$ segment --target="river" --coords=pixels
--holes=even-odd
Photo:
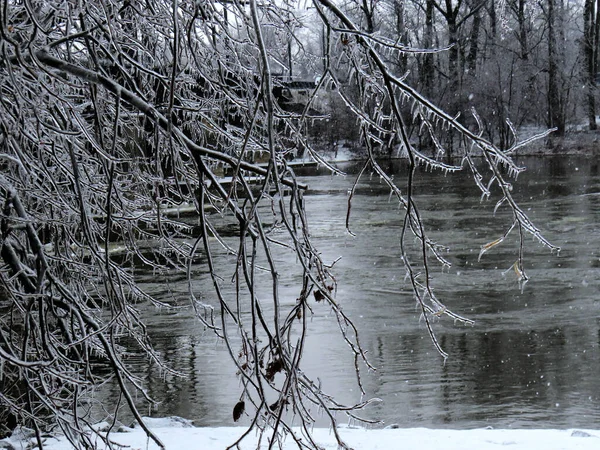
[[[419,170],[415,182],[415,198],[433,239],[451,247],[447,257],[452,264],[450,270],[433,267],[435,293],[450,309],[475,321],[470,327],[442,318],[433,323],[440,343],[449,356],[446,362],[437,354],[420,319],[401,265],[398,240],[403,216],[378,176],[363,175],[353,203],[351,225],[355,238],[345,231],[347,195],[355,176],[330,176],[326,171],[304,170],[300,178],[310,186],[306,199],[312,236],[326,262],[341,257],[334,267],[338,283],[337,298],[359,329],[361,340],[376,371],[362,371],[367,396],[384,400],[363,412],[364,416],[404,427],[470,428],[488,426],[499,428],[600,428],[600,175],[598,163],[588,158],[524,158],[517,162],[527,168],[514,185],[514,196],[549,241],[562,248],[558,256],[528,237],[525,255],[525,270],[530,279],[522,291],[510,267],[517,257],[515,236],[478,259],[480,246],[498,238],[511,220],[501,209],[494,218],[493,211],[497,198],[484,202],[468,173],[448,174]],[[158,416],[176,415],[195,420],[197,426],[233,426],[232,408],[239,399],[240,385],[224,345],[192,318],[183,298],[187,288],[185,280],[173,280],[169,290],[182,292],[182,308],[167,311],[142,306],[154,344],[168,363],[186,377],[163,376],[143,358],[130,360],[148,385],[148,392],[162,403],[150,414]],[[302,367],[308,374],[319,378],[325,390],[341,400],[353,403],[359,400],[352,358],[324,304],[316,304]],[[406,176],[404,162],[386,163],[402,187]],[[107,405],[117,397],[116,386],[109,384],[96,393]],[[359,164],[349,163],[341,167],[350,174],[357,172]],[[146,285],[159,295],[165,285]]]

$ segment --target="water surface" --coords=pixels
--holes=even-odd
[[[492,214],[497,197],[483,202],[468,173],[449,175],[419,170],[415,182],[415,197],[432,239],[449,246],[450,270],[431,264],[437,296],[452,310],[475,321],[475,326],[465,326],[443,318],[434,322],[437,337],[449,357],[445,362],[436,352],[420,319],[399,256],[399,238],[403,215],[379,177],[367,174],[361,179],[353,202],[351,228],[356,238],[345,232],[347,196],[355,178],[308,171],[301,178],[310,185],[306,200],[312,235],[326,262],[339,258],[334,270],[339,284],[336,298],[357,326],[375,372],[362,371],[367,395],[385,400],[364,412],[363,416],[402,426],[469,428],[484,426],[534,428],[600,427],[600,253],[600,176],[597,163],[590,159],[564,158],[528,159],[518,161],[529,169],[519,176],[513,195],[548,239],[562,248],[558,256],[528,236],[524,267],[530,279],[522,291],[511,268],[517,256],[516,235],[478,260],[480,246],[499,237],[512,220],[506,208]],[[232,426],[231,410],[242,392],[226,347],[191,317],[188,309],[161,311],[148,307],[144,312],[154,344],[168,362],[187,377],[164,377],[142,359],[135,366],[147,381],[150,394],[163,401],[153,416],[179,415],[195,420],[198,426]],[[317,304],[309,326],[309,336],[302,369],[320,379],[326,391],[351,404],[359,400],[352,357],[325,305]],[[404,163],[394,161],[386,167],[402,186],[406,176]],[[174,279],[169,286],[185,306],[186,281]],[[118,394],[110,384],[99,395],[110,401]],[[197,281],[208,293],[210,282],[200,269]],[[149,287],[160,296],[165,284],[151,285],[152,274],[147,275]],[[356,172],[358,164],[342,167],[350,173]],[[283,285],[282,296],[289,294]]]

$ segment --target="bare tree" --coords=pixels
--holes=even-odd
[[[240,401],[232,407],[235,419],[246,412],[251,418],[251,429],[259,428],[275,446],[283,434],[289,434],[301,448],[317,448],[310,434],[314,410],[322,410],[334,424],[337,410],[354,418],[369,401],[362,398],[356,405],[341,405],[302,372],[303,348],[313,301],[325,302],[354,356],[360,388],[360,367],[369,367],[356,330],[336,299],[335,261],[323,261],[311,241],[303,194],[306,188],[286,162],[290,154],[300,149],[327,166],[304,134],[312,102],[327,84],[334,85],[360,125],[369,155],[361,174],[370,169],[383,177],[404,213],[400,256],[433,343],[444,358],[431,324],[432,317],[448,316],[457,321],[471,322],[447,308],[431,288],[431,260],[447,265],[441,245],[429,239],[413,190],[413,173],[419,163],[446,172],[468,169],[485,198],[495,184],[500,195],[496,208],[506,206],[514,217],[506,233],[481,248],[481,255],[504,240],[515,229],[521,244],[513,269],[524,283],[523,248],[526,233],[553,249],[512,198],[508,178],[522,171],[509,156],[522,142],[503,152],[420,95],[384,65],[381,52],[424,53],[360,29],[337,5],[328,0],[313,2],[325,29],[325,67],[304,111],[293,113],[281,109],[273,93],[278,83],[274,66],[287,66],[280,56],[302,23],[294,5],[258,4],[255,0],[214,2],[140,1],[55,2],[10,0],[0,4],[0,141],[2,212],[0,219],[1,246],[0,355],[2,408],[35,428],[40,448],[42,429],[57,424],[78,449],[93,445],[85,431],[90,419],[80,405],[99,383],[114,376],[121,390],[121,398],[144,427],[133,394],[146,395],[143,381],[135,377],[123,356],[123,348],[145,352],[157,364],[163,364],[153,349],[136,305],[141,301],[169,307],[144,290],[137,276],[140,266],[165,276],[175,272],[187,274],[190,301],[200,322],[225,341],[241,381]],[[461,135],[462,164],[450,165],[422,154],[409,139],[401,110],[407,109],[429,134],[443,157],[438,132],[451,129]],[[398,186],[374,158],[374,147],[396,138],[410,163],[407,186]],[[290,304],[281,298],[279,252],[291,254],[296,263],[297,299]],[[194,282],[200,259],[212,276],[212,292],[199,291]],[[176,219],[169,211],[185,206],[198,215],[197,227]],[[351,98],[337,68],[349,68],[349,80],[359,87],[360,99]],[[219,233],[225,223],[236,227],[234,238]],[[297,417],[302,431],[292,431],[290,418]],[[232,177],[228,186],[219,175],[224,171]],[[259,178],[258,188],[250,185],[249,177]],[[149,436],[162,448],[160,440],[145,428]],[[477,154],[483,157],[483,166],[472,158]],[[350,194],[347,227],[351,228]],[[253,164],[260,156],[267,165]],[[347,447],[332,427],[341,446]]]
[[[557,3],[553,0],[548,0],[546,7],[548,30],[548,91],[547,95],[548,109],[548,124],[552,127],[557,127],[557,131],[560,136],[564,135],[565,127],[565,119],[562,85],[562,76],[560,63],[562,55],[560,51],[562,43],[558,41],[560,22],[557,18]]]
[[[449,82],[453,88],[460,86],[461,62],[459,59],[460,50],[459,41],[459,32],[461,28],[471,16],[477,15],[476,25],[479,19],[478,13],[485,4],[485,1],[475,2],[472,3],[461,0],[454,1],[450,0],[444,0],[444,2],[434,2],[434,6],[446,21],[448,38],[448,76]],[[472,33],[478,33],[478,27],[473,26]]]
[[[599,15],[598,1],[586,0],[584,6],[584,23],[582,45],[584,63],[583,78],[586,84],[587,91],[586,93],[587,115],[589,130],[597,130],[596,117],[596,104],[595,100],[596,94],[596,80],[598,72],[598,55],[600,27],[598,13]]]

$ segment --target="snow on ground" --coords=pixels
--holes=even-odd
[[[490,429],[456,430],[415,428],[379,429],[366,429],[355,427],[340,427],[339,432],[343,440],[354,450],[393,450],[397,449],[438,450],[594,450],[600,449],[600,430],[574,430],[506,429],[498,430]],[[180,418],[168,418],[145,421],[148,425],[164,443],[167,450],[223,450],[235,442],[247,429],[239,427],[217,428],[194,428],[190,422]],[[110,440],[129,450],[154,450],[159,448],[155,443],[147,438],[141,428],[126,428],[110,434]],[[331,430],[325,429],[315,429],[313,435],[316,442],[327,450],[337,450],[338,446]],[[48,450],[72,450],[65,438],[47,438],[43,447]],[[20,450],[27,448],[28,442],[22,439],[6,439],[0,442],[0,448]],[[255,449],[258,437],[253,430],[240,446],[242,450]],[[284,450],[291,450],[297,447],[292,439],[288,438],[284,445]],[[105,450],[105,445],[97,438],[98,449]],[[266,450],[267,446],[264,442],[261,448]]]

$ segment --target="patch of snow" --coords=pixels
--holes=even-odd
[[[170,416],[168,417],[160,418],[142,417],[143,420],[147,427],[151,429],[168,428],[194,428],[193,421],[191,420],[176,416]],[[139,428],[139,424],[135,421],[132,428]]]
[[[0,441],[0,449],[12,450],[16,450],[15,448],[10,441],[4,439]]]
[[[571,433],[571,437],[594,437],[594,436],[586,432],[579,430],[575,430]]]
[[[11,437],[0,440],[0,449],[15,450],[24,450],[29,448],[29,443],[35,440],[35,431],[31,429],[25,427],[19,426],[12,433]]]
[[[386,450],[399,448],[437,450],[499,450],[507,447],[513,450],[597,450],[600,446],[600,430],[547,430],[503,429],[443,430],[416,428],[367,429],[355,427],[340,427],[338,431],[345,442],[352,448],[359,450]],[[239,427],[215,428],[195,428],[189,420],[173,417],[159,419],[146,419],[148,425],[162,441],[168,450],[222,450],[234,443],[247,429]],[[146,437],[141,428],[137,427],[126,433],[114,432],[109,435],[110,441],[126,448],[155,450],[159,447]],[[314,429],[313,437],[317,443],[327,450],[336,450],[338,445],[330,429]],[[47,439],[44,447],[49,450],[72,450],[65,438]],[[238,447],[242,450],[255,449],[258,441],[258,434],[252,431]],[[288,437],[282,448],[288,450],[297,448],[294,440]],[[16,442],[12,438],[9,442],[15,449],[25,448],[28,442]],[[106,446],[97,438],[98,450],[105,450]],[[263,438],[261,449],[268,448],[267,439]]]
[[[111,426],[108,422],[104,421],[102,422],[100,422],[91,426],[92,430],[96,431],[97,432],[106,432],[110,430]]]

